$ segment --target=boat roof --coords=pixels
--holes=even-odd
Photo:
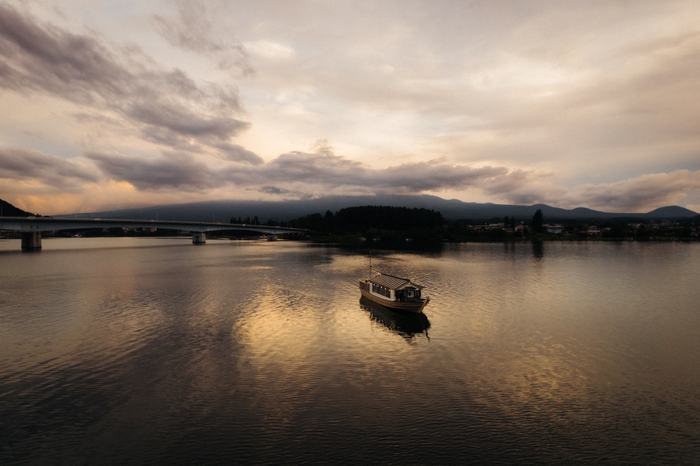
[[[393,276],[388,274],[379,273],[369,280],[373,282],[391,289],[398,289],[410,285],[416,288],[423,288],[422,286],[411,283],[410,279]]]

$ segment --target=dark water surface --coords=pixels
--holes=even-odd
[[[210,241],[202,247],[181,239],[45,239],[41,253],[20,253],[18,240],[0,240],[0,464],[75,465],[102,464],[452,464],[469,462],[515,464],[700,464],[700,244],[576,243],[450,245],[435,253],[374,253],[373,265],[424,284],[431,298],[423,317],[406,318],[361,302],[356,279],[367,274],[367,257],[355,251],[286,242]]]

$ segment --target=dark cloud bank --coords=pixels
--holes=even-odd
[[[615,211],[642,212],[664,205],[676,204],[683,196],[700,188],[700,171],[679,170],[669,173],[653,174],[604,185],[583,185],[569,192],[553,185],[537,188],[540,178],[538,174],[499,167],[473,167],[449,164],[439,160],[375,169],[330,153],[306,153],[296,152],[285,154],[266,164],[226,163],[222,168],[214,169],[187,152],[173,152],[156,159],[146,160],[114,154],[92,152],[78,158],[68,160],[34,151],[3,149],[0,153],[0,178],[32,181],[64,190],[80,190],[85,183],[97,183],[109,180],[129,183],[142,192],[194,192],[205,193],[210,190],[232,188],[259,192],[284,199],[299,199],[334,194],[416,194],[453,189],[475,188],[489,194],[496,194],[506,202],[528,205],[539,202],[568,207],[585,206]]]
[[[96,170],[90,170],[70,161],[54,156],[35,151],[31,151],[19,149],[0,149],[0,178],[29,181],[38,181],[45,185],[63,188],[75,188],[76,184],[87,182],[96,182],[101,178]]]
[[[465,166],[450,165],[440,161],[434,161],[400,165],[383,169],[370,169],[357,162],[333,155],[294,152],[282,155],[267,164],[257,166],[237,165],[215,170],[197,161],[189,154],[174,154],[160,160],[146,162],[114,155],[102,154],[86,154],[108,178],[128,182],[140,189],[180,188],[207,189],[232,185],[239,187],[254,188],[269,194],[288,194],[289,190],[279,187],[294,184],[302,184],[317,193],[327,190],[349,191],[411,193],[483,185],[496,179],[503,187],[510,178],[515,184],[522,184],[522,178],[512,176],[505,167],[491,167],[473,168]]]

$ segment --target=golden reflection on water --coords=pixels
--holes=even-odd
[[[302,364],[314,345],[319,335],[325,333],[326,329],[319,328],[320,321],[307,318],[310,308],[309,303],[298,290],[282,289],[272,285],[264,285],[256,291],[246,316],[237,323],[237,331],[238,337],[247,349],[249,356],[263,364],[273,364],[288,370],[294,370],[297,364]]]

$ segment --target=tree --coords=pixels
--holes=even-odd
[[[533,216],[532,224],[533,228],[533,229],[536,233],[540,233],[543,232],[543,215],[541,209],[537,209],[537,210]]]

